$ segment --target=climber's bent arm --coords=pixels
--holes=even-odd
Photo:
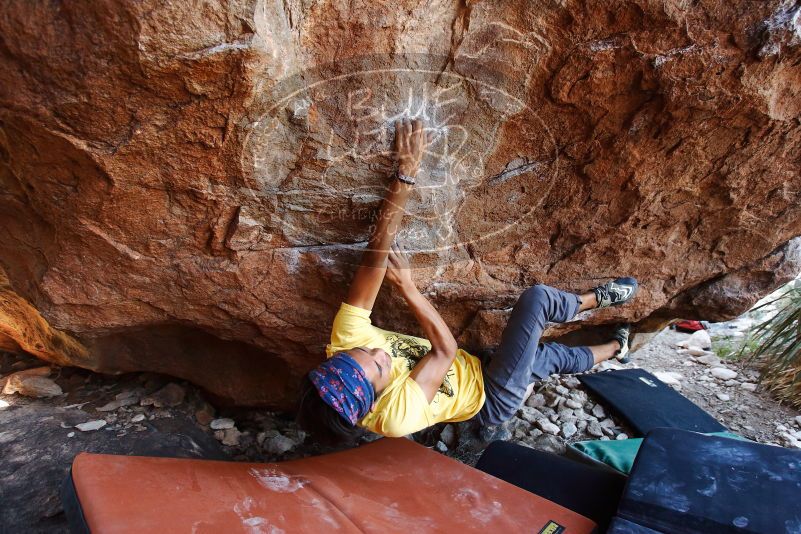
[[[457,344],[447,325],[432,304],[413,286],[401,293],[432,345],[432,349],[419,361],[409,375],[421,388],[430,404],[442,384],[454,361],[457,351]]]
[[[457,344],[448,326],[435,308],[418,290],[411,277],[408,259],[404,251],[398,245],[393,245],[389,258],[387,278],[400,292],[431,344],[431,349],[415,366],[410,375],[422,389],[429,403],[431,402],[442,384],[453,363],[458,349]]]

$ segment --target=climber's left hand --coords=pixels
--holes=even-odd
[[[395,143],[394,150],[398,164],[398,170],[401,174],[412,177],[416,176],[428,139],[423,129],[423,122],[419,119],[409,120],[408,118],[395,122]]]

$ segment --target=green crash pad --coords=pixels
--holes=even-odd
[[[622,440],[600,440],[582,441],[573,443],[568,446],[582,458],[588,458],[594,462],[599,462],[627,475],[630,471],[644,438],[633,438]],[[716,432],[705,435],[725,437],[747,441],[744,437],[729,432]]]

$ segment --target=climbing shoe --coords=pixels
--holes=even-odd
[[[638,289],[637,281],[631,277],[621,277],[592,289],[595,295],[598,304],[596,308],[603,308],[611,306],[618,306],[632,299],[635,295]]]
[[[630,361],[629,352],[630,324],[624,324],[617,327],[613,333],[612,339],[618,342],[621,348],[615,353],[614,358],[615,358],[622,363],[627,363]]]

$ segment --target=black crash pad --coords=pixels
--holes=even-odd
[[[674,429],[658,429],[649,433],[639,450],[617,513],[621,519],[661,532],[672,533],[801,533],[801,451],[723,437],[711,436]]]
[[[704,433],[722,432],[727,429],[709,414],[653,375],[641,369],[626,369],[579,375],[581,383],[608,408],[627,423],[637,434],[641,436],[656,428],[668,427]]]

